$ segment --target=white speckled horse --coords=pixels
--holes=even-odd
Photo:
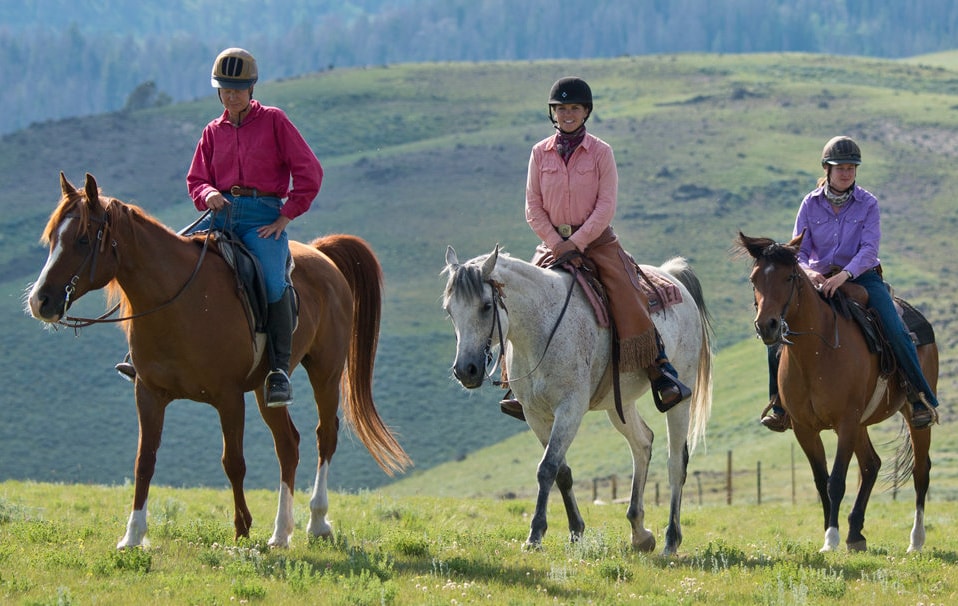
[[[503,343],[505,369],[511,389],[522,404],[526,420],[546,451],[537,468],[538,496],[526,547],[539,548],[547,528],[546,510],[549,493],[554,483],[559,489],[565,506],[572,542],[580,539],[585,526],[573,493],[573,478],[565,457],[587,411],[603,410],[628,443],[633,457],[633,479],[627,516],[631,526],[631,543],[639,551],[653,551],[656,543],[653,533],[644,527],[643,497],[654,435],[639,413],[635,401],[651,387],[645,372],[621,373],[622,418],[616,410],[611,377],[612,354],[609,329],[600,324],[587,297],[569,272],[541,268],[495,250],[460,264],[453,248],[447,248],[445,273],[449,274],[442,303],[455,328],[458,346],[452,372],[465,388],[479,388],[486,378],[494,344]],[[699,281],[684,259],[674,258],[659,268],[642,266],[642,270],[672,282],[681,294],[682,301],[651,315],[680,378],[693,389],[692,396],[667,411],[669,459],[670,515],[666,533],[664,554],[676,554],[682,540],[680,520],[681,501],[690,452],[704,435],[711,408],[712,375],[711,329]]]

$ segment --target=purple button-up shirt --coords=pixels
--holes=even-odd
[[[848,270],[856,277],[879,265],[878,253],[881,235],[878,199],[866,190],[856,185],[849,200],[836,212],[824,194],[825,185],[811,192],[803,199],[798,212],[793,232],[793,237],[805,232],[798,256],[800,265],[826,275],[831,269]]]

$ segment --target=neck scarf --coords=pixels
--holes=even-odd
[[[566,133],[560,130],[556,134],[556,149],[566,164],[573,153],[584,139],[586,132],[584,124],[571,133]]]
[[[849,199],[855,187],[854,181],[851,186],[845,191],[838,193],[833,193],[832,189],[830,184],[826,184],[824,191],[826,197],[831,204],[837,207],[843,206]]]

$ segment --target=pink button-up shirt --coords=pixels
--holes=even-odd
[[[548,247],[553,249],[563,240],[554,226],[565,224],[581,226],[569,239],[581,250],[585,250],[611,223],[616,212],[618,176],[612,146],[587,132],[585,137],[566,164],[555,149],[556,139],[554,135],[534,145],[530,156],[527,179],[525,215],[529,225]]]
[[[250,100],[250,110],[237,128],[229,121],[227,112],[206,126],[197,145],[187,179],[189,193],[197,209],[207,211],[206,198],[212,191],[227,191],[235,185],[278,194],[282,198],[287,198],[281,209],[283,215],[292,219],[306,212],[319,191],[323,176],[323,170],[317,158],[300,133],[281,109]]]

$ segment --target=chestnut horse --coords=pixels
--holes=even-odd
[[[83,190],[77,189],[60,173],[62,196],[43,233],[42,242],[49,244],[49,256],[29,295],[29,310],[35,318],[52,324],[78,320],[65,315],[72,302],[86,293],[106,287],[111,300],[117,300],[137,375],[134,384],[139,430],[132,512],[118,549],[142,545],[147,531],[147,500],[161,438],[166,407],[173,399],[188,399],[212,405],[219,414],[223,438],[222,464],[233,491],[235,537],[247,537],[253,520],[246,503],[243,485],[246,467],[243,451],[245,412],[244,392],[254,391],[261,414],[271,432],[280,468],[279,505],[269,546],[288,547],[293,530],[294,479],[299,459],[299,435],[286,408],[266,408],[263,385],[267,370],[263,354],[264,335],[253,333],[233,271],[203,236],[179,236],[135,206],[102,195],[92,175],[87,174]],[[327,475],[337,444],[339,399],[342,391],[344,417],[381,467],[390,474],[412,463],[376,411],[371,386],[380,323],[382,278],[379,262],[366,243],[355,236],[337,235],[314,240],[310,245],[289,241],[295,267],[291,277],[300,299],[298,324],[293,337],[292,366],[301,363],[308,374],[319,414],[316,436],[319,455],[307,531],[314,536],[332,536],[328,520]]]
[[[847,549],[855,551],[866,550],[866,540],[862,533],[867,503],[877,478],[881,462],[871,442],[867,428],[900,412],[909,426],[910,444],[898,450],[900,460],[910,454],[912,461],[899,460],[902,469],[911,470],[916,494],[916,507],[908,551],[920,551],[925,541],[924,504],[929,484],[931,428],[915,429],[910,425],[911,416],[904,389],[896,376],[883,378],[877,354],[870,352],[862,331],[855,321],[836,311],[815,288],[798,263],[797,255],[802,238],[801,234],[784,245],[767,238],[752,238],[739,233],[738,247],[754,259],[750,280],[753,287],[757,312],[754,323],[758,335],[767,346],[781,345],[778,381],[780,398],[791,419],[795,436],[809,461],[824,512],[825,541],[821,551],[833,551],[839,543],[838,516],[845,490],[847,471],[852,454],[857,458],[860,474],[859,491],[848,520]],[[936,390],[938,374],[938,350],[934,343],[918,346],[919,361],[930,386]],[[820,432],[831,428],[837,435],[837,446],[832,471],[828,473],[826,456]]]

